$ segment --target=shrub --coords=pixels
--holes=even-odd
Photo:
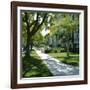
[[[46,47],[45,48],[45,53],[56,53],[65,52],[65,49],[63,48],[59,48],[55,47],[54,49],[54,47],[52,48],[48,47],[50,48]]]
[[[46,49],[48,50],[45,50],[45,53],[50,53],[50,50]]]
[[[60,48],[51,48],[50,52],[55,53],[59,53],[60,52]]]
[[[45,49],[45,53],[50,53],[51,52],[51,48],[48,46],[47,46],[43,49]]]
[[[65,52],[66,51],[65,48],[60,48],[61,53],[62,52]]]

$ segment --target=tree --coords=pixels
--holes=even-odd
[[[64,34],[63,32],[62,40],[65,44],[65,46],[67,51],[67,55],[69,58],[69,54],[70,42],[72,38],[72,34],[78,29],[79,23],[79,19],[78,21],[79,17],[78,19],[79,16],[76,14],[64,14],[64,16],[61,21],[60,25],[62,30],[63,30]],[[76,17],[72,18],[73,16],[77,15]]]
[[[22,14],[22,21],[23,25],[22,23],[23,37],[23,43],[25,43],[27,44],[24,44],[24,48],[26,51],[25,56],[30,56],[30,52],[32,48],[32,46],[33,40],[32,42],[33,39],[32,38],[36,33],[39,29],[40,31],[40,29],[45,21],[47,17],[47,13],[38,12],[34,12],[22,11],[21,16]]]
[[[44,38],[41,34],[40,31],[36,31],[38,32],[34,35],[33,35],[32,39],[33,43],[34,46],[39,47],[43,42]]]
[[[79,25],[79,14],[73,14],[69,13],[71,14],[59,13],[57,13],[53,15],[52,24],[50,27],[51,33],[50,31],[50,36],[53,37],[55,35],[59,35],[59,37],[62,42],[65,46],[65,48],[67,52],[67,56],[69,57],[69,53],[70,43],[71,41],[74,42],[72,41],[74,32],[78,29]]]
[[[50,29],[50,33],[49,37],[54,37],[52,36],[58,33],[62,34],[61,35],[61,40],[65,45],[65,47],[67,51],[67,56],[69,56],[69,53],[70,41],[72,37],[72,35],[77,28],[78,28],[79,24],[79,14],[72,14],[56,13],[50,13],[42,12],[22,11],[22,27],[23,33],[22,31],[23,35],[22,33],[23,37],[23,45],[26,51],[26,56],[30,56],[30,52],[32,48],[34,42],[35,44],[35,42],[38,43],[36,42],[41,43],[42,41],[42,37],[39,31],[42,30],[44,29],[42,28],[48,27]],[[77,17],[74,17],[75,16]]]

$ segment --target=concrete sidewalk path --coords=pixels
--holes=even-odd
[[[79,75],[79,67],[77,67],[65,64],[54,58],[53,58],[47,54],[43,53],[39,50],[34,48],[34,49],[38,55],[43,61],[47,66],[48,68],[54,76],[61,76],[74,75]]]

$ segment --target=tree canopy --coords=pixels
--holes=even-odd
[[[59,13],[49,12],[51,13],[47,12],[33,11],[23,11],[21,12],[22,28],[22,44],[26,51],[26,55],[30,55],[30,50],[34,44],[36,45],[42,43],[43,43],[44,38],[41,34],[41,32],[44,28],[48,28],[48,30],[50,30],[49,36],[51,37],[57,33],[59,33],[59,35],[62,40],[63,41],[65,42],[67,50],[68,53],[69,51],[70,38],[72,37],[72,33],[73,33],[78,29],[79,25],[79,14],[67,13]]]

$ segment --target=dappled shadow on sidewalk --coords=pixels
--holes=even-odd
[[[54,76],[62,76],[75,75],[79,75],[79,67],[76,67],[71,65],[65,64],[61,62],[57,59],[53,58],[47,54],[43,53],[36,49],[36,52],[42,60],[47,66],[48,68]]]
[[[67,65],[63,63],[54,61],[54,60],[47,59],[45,60],[44,61],[52,73],[56,76],[61,76],[74,75],[79,75],[79,71],[78,67],[74,67],[70,65]]]

